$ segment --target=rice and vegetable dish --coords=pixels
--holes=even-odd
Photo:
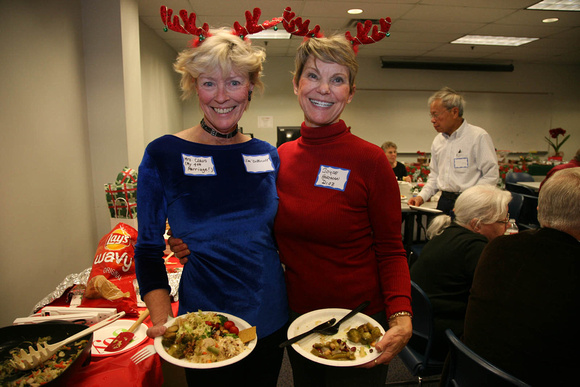
[[[214,363],[232,358],[243,352],[247,348],[238,336],[239,330],[235,323],[224,316],[213,312],[203,312],[199,311],[187,314],[176,319],[173,325],[169,327],[163,337],[162,343],[168,354],[176,358],[196,363]]]
[[[80,340],[70,345],[64,346],[49,359],[42,364],[31,370],[23,371],[17,369],[11,364],[12,354],[19,352],[20,347],[10,350],[11,356],[0,363],[0,385],[9,387],[18,386],[40,386],[53,380],[63,373],[84,349],[87,344],[87,340]],[[52,337],[44,337],[38,339],[37,343],[49,342]],[[36,347],[36,343],[29,342],[22,346],[25,350],[30,346]]]

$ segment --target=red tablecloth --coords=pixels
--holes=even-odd
[[[141,349],[148,345],[153,344],[153,339],[148,339],[140,345],[129,351],[116,355],[104,357],[92,357],[90,363],[70,377],[66,384],[87,387],[128,387],[133,386],[156,387],[163,385],[163,376],[160,356],[155,354],[136,365],[130,358]]]

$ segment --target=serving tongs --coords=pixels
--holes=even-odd
[[[43,363],[50,358],[63,346],[71,342],[73,342],[91,333],[110,324],[126,314],[122,311],[86,329],[81,331],[74,335],[54,344],[41,343],[37,343],[37,350],[30,346],[27,352],[23,349],[13,355],[13,359],[10,360],[11,365],[15,368],[24,371],[32,369]]]

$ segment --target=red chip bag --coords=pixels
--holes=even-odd
[[[124,223],[119,223],[107,234],[101,239],[98,245],[91,271],[80,307],[101,307],[116,308],[118,312],[123,311],[128,315],[138,315],[136,292],[132,281],[136,278],[134,260],[134,245],[137,239],[137,231],[132,227]]]

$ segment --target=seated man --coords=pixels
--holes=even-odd
[[[491,363],[522,380],[535,386],[560,386],[573,384],[570,366],[580,361],[580,337],[577,333],[580,287],[580,168],[570,168],[555,173],[544,185],[539,193],[538,219],[542,227],[513,235],[499,237],[490,242],[483,252],[476,269],[466,312],[463,340],[467,346]]]

